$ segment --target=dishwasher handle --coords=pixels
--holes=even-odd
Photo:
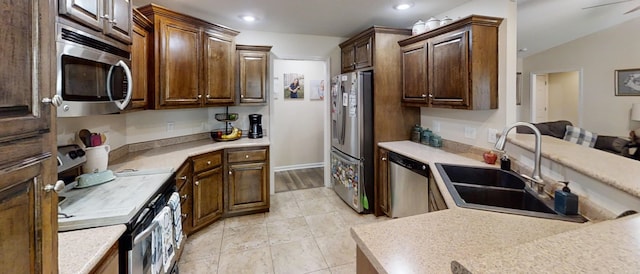
[[[388,157],[390,162],[397,164],[416,173],[421,175],[425,177],[429,177],[429,168],[428,164],[424,163],[418,161],[402,155],[393,152],[389,152]]]

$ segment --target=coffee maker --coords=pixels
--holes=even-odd
[[[250,124],[250,128],[249,132],[248,137],[253,139],[257,138],[261,138],[263,137],[263,133],[261,120],[262,116],[261,114],[250,114],[249,116]]]

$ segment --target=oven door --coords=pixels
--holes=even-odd
[[[126,108],[131,98],[132,92],[132,76],[130,68],[131,63],[127,52],[121,52],[122,56],[91,47],[109,47],[104,43],[85,36],[80,33],[72,32],[77,43],[60,38],[70,36],[60,35],[56,43],[57,53],[57,81],[56,85],[57,95],[61,97],[63,102],[58,108],[58,117],[65,117],[93,115],[116,113]],[[69,29],[60,29],[65,33],[70,33]],[[92,42],[87,44],[86,40]]]

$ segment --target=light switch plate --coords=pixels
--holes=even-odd
[[[475,127],[465,126],[464,128],[464,132],[465,138],[472,139],[476,139],[476,129]]]
[[[489,128],[488,127],[487,134],[487,142],[495,144],[497,141],[497,137],[498,131],[497,129]]]
[[[433,121],[433,125],[432,125],[434,133],[435,132],[440,132],[441,130],[441,125],[440,121]]]

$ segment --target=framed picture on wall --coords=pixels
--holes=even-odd
[[[310,80],[310,84],[311,92],[310,99],[313,100],[323,100],[325,95],[325,81],[323,80]]]
[[[304,75],[300,73],[284,73],[284,99],[304,99]]]
[[[522,97],[523,81],[521,72],[519,72],[517,73],[516,82],[516,105],[521,105]]]
[[[633,69],[615,70],[615,96],[640,96],[640,68]]]

